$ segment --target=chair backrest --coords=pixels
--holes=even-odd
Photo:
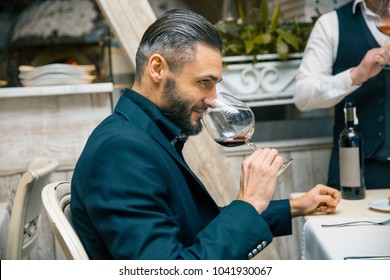
[[[48,184],[51,175],[57,168],[59,164],[57,160],[41,157],[37,157],[30,164],[27,171],[22,175],[17,188],[11,214],[8,234],[6,254],[5,259],[26,259],[36,243],[38,235],[37,222],[41,212],[42,206],[41,192],[44,186]]]
[[[61,181],[49,184],[45,186],[42,192],[42,198],[43,204],[47,212],[52,230],[58,241],[64,253],[65,257],[69,260],[88,260],[89,258],[79,237],[72,224],[72,218],[70,210],[71,192],[70,182]]]

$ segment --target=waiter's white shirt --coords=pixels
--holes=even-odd
[[[344,71],[336,75],[332,75],[332,70],[334,62],[336,58],[339,40],[339,23],[336,11],[332,11],[321,16],[316,22],[311,33],[304,52],[303,59],[298,71],[296,78],[296,91],[294,98],[295,105],[302,111],[310,110],[318,108],[328,108],[333,106],[340,102],[344,97],[361,86],[353,86],[350,74],[352,68]],[[358,4],[361,7],[366,23],[372,34],[380,46],[390,44],[390,37],[380,32],[375,25],[375,14],[367,8],[363,0],[354,0],[353,11],[354,14]],[[359,30],[351,30],[351,32],[359,32]]]

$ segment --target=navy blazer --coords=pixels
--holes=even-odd
[[[272,241],[273,236],[291,234],[291,217],[289,200],[271,201],[268,209],[260,216],[253,206],[245,202],[236,200],[220,209],[202,184],[172,145],[159,124],[158,114],[165,117],[154,104],[134,91],[127,90],[118,102],[114,113],[103,121],[92,133],[76,165],[71,184],[71,208],[74,225],[91,259],[244,259],[253,257]]]

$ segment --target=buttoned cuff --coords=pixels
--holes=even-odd
[[[234,200],[227,208],[228,211],[224,211],[224,215],[229,215],[229,221],[235,221],[238,217],[240,221],[236,223],[236,227],[239,227],[239,233],[241,239],[245,235],[245,240],[242,240],[241,247],[244,251],[248,259],[252,258],[262,251],[266,246],[272,242],[273,236],[270,228],[266,221],[256,210],[252,205],[244,201],[238,200]]]

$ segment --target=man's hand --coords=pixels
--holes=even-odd
[[[302,196],[297,198],[290,201],[292,218],[293,217],[301,216],[305,215],[310,214],[316,211],[325,212],[334,212],[340,200],[340,195],[339,191],[333,188],[320,184],[318,184],[313,188]]]
[[[245,201],[253,205],[260,215],[263,211],[267,208],[275,189],[277,178],[277,174],[283,163],[282,159],[278,154],[277,150],[268,148],[264,149],[259,149],[243,161],[242,166],[242,170],[240,182],[240,189],[238,199]]]
[[[369,79],[377,75],[383,68],[383,64],[390,61],[390,46],[384,46],[386,47],[374,48],[368,51],[359,65],[353,68],[350,73],[351,78],[354,85],[360,85]]]

